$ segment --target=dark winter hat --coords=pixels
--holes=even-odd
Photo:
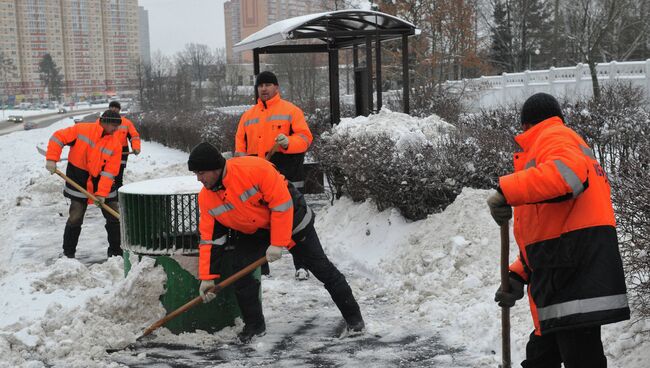
[[[264,71],[257,75],[257,77],[255,87],[259,86],[260,84],[267,83],[271,83],[277,85],[279,84],[277,78],[275,74],[269,71]]]
[[[119,102],[117,101],[111,101],[109,104],[109,108],[114,108],[112,107],[119,109],[121,109],[121,106]]]
[[[104,123],[116,124],[117,125],[121,124],[122,120],[122,119],[119,113],[110,110],[106,110],[102,115],[100,119],[101,122]]]
[[[208,142],[202,142],[193,148],[189,156],[188,163],[188,167],[189,171],[205,171],[223,169],[226,161],[219,150]]]
[[[557,100],[552,95],[545,93],[537,93],[528,98],[523,105],[521,112],[521,124],[529,124],[534,125],[553,116],[559,116],[564,122],[564,119],[561,108]]]

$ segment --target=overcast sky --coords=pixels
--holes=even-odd
[[[186,43],[196,43],[205,44],[212,48],[225,47],[225,39],[223,6],[224,0],[138,0],[138,4],[148,10],[149,22],[150,45],[151,53],[158,50],[167,55],[171,55],[183,49]]]

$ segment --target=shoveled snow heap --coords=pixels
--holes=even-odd
[[[165,272],[159,267],[154,269],[154,260],[146,257],[134,265],[125,279],[123,275],[123,260],[116,256],[104,263],[87,267],[75,260],[60,259],[40,272],[23,273],[20,278],[9,277],[2,282],[13,282],[26,296],[33,295],[25,300],[27,307],[31,301],[38,302],[34,294],[50,301],[43,316],[35,320],[21,319],[3,328],[0,338],[0,354],[3,364],[15,367],[28,365],[39,366],[43,362],[53,365],[86,367],[99,364],[106,356],[106,348],[123,347],[135,341],[140,331],[163,316],[166,312],[157,298],[164,292]],[[75,305],[74,299],[83,299],[88,298],[82,305]]]
[[[383,108],[378,114],[367,116],[360,116],[353,118],[345,118],[328,133],[334,136],[339,135],[353,137],[374,136],[380,134],[387,134],[395,143],[397,148],[401,150],[408,148],[416,149],[431,143],[435,143],[442,134],[455,128],[454,126],[446,122],[436,115],[432,115],[425,118],[416,118],[403,113],[393,112],[386,108]]]
[[[158,297],[163,291],[164,273],[147,258],[134,265],[128,277],[124,279],[122,259],[115,258],[88,267],[76,260],[59,259],[46,266],[60,251],[62,234],[68,205],[61,195],[62,181],[44,171],[43,157],[37,154],[34,145],[46,143],[54,129],[64,127],[63,123],[46,128],[0,136],[0,165],[11,177],[0,177],[0,367],[124,367],[104,351],[109,347],[121,347],[133,341],[143,329],[164,315]],[[354,203],[344,198],[317,211],[316,227],[326,252],[345,275],[358,299],[367,324],[368,336],[380,335],[383,341],[398,341],[414,336],[420,341],[436,335],[441,343],[459,351],[435,357],[437,367],[495,367],[500,359],[500,311],[492,299],[498,284],[499,232],[484,205],[489,191],[466,188],[445,211],[416,222],[408,222],[395,210],[378,211],[372,202]],[[233,363],[214,363],[224,367],[266,365],[279,353],[272,349],[293,334],[296,328],[318,316],[321,322],[334,324],[341,318],[320,283],[313,278],[304,282],[294,282],[290,256],[286,256],[272,266],[273,277],[263,281],[264,307],[268,332]],[[603,326],[603,339],[610,368],[643,368],[650,359],[650,322],[643,320],[633,311],[635,321]],[[143,141],[143,154],[129,160],[126,177],[129,182],[155,178],[188,175],[186,164],[188,154]],[[77,253],[103,261],[106,254],[104,219],[92,205],[88,210]],[[202,332],[173,335],[163,328],[156,332],[156,341],[212,348],[231,343],[241,324],[236,326],[213,334]],[[401,346],[395,349],[386,348],[335,356],[345,367],[386,366],[404,356]],[[521,361],[532,324],[525,298],[511,310],[513,363]],[[418,126],[416,119],[385,111],[366,121],[377,126]],[[298,348],[319,344],[320,330],[302,337],[306,342]],[[133,365],[148,364],[147,356],[128,357]],[[206,362],[197,357],[179,364],[201,366]],[[517,252],[515,244],[511,243],[512,258]],[[409,128],[403,134],[418,132]]]

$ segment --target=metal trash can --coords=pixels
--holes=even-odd
[[[203,185],[193,176],[184,176],[149,180],[125,185],[119,189],[122,247],[124,251],[125,273],[130,270],[131,258],[145,255],[155,258],[156,264],[162,266],[167,275],[166,291],[160,299],[168,314],[197,296],[200,282],[197,278],[198,264],[198,244],[199,240],[198,227],[199,213],[197,197]],[[218,294],[214,300],[207,304],[202,304],[185,312],[164,326],[174,333],[192,332],[198,329],[213,332],[234,324],[234,320],[240,313],[232,288],[227,288]],[[224,278],[232,275],[230,251],[224,255]],[[259,269],[256,273],[259,278]]]

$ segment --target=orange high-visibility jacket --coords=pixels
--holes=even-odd
[[[87,182],[78,182],[81,186],[85,186],[91,193],[108,198],[115,177],[119,174],[121,155],[121,146],[118,140],[112,135],[103,135],[104,130],[99,123],[79,123],[69,127],[56,131],[49,140],[46,155],[47,160],[59,161],[62,150],[65,145],[71,146],[68,158],[68,172],[75,168],[88,173],[89,177]],[[75,197],[85,198],[84,194],[76,192],[72,194],[67,186],[65,192]],[[96,190],[94,190],[91,179],[100,176]]]
[[[579,326],[600,325],[630,318],[621,258],[619,254],[614,215],[608,180],[592,151],[581,137],[565,125],[559,117],[553,117],[537,124],[515,138],[524,151],[514,155],[515,173],[500,177],[500,188],[508,203],[514,207],[514,234],[520,250],[520,255],[509,268],[528,283],[529,299],[536,335]]]
[[[128,142],[130,140],[131,148],[135,150],[135,149],[140,150],[141,148],[140,136],[134,125],[132,121],[125,117],[122,117],[122,121],[116,132],[114,134],[123,147],[128,147]]]
[[[228,159],[222,174],[222,185],[214,191],[203,187],[198,197],[200,215],[199,228],[200,233],[199,254],[199,278],[203,280],[215,279],[219,276],[213,266],[218,248],[226,243],[228,229],[233,229],[246,234],[251,234],[260,229],[270,229],[270,240],[273,245],[290,247],[294,245],[291,239],[293,222],[293,203],[284,177],[266,160],[250,156]]]
[[[243,114],[240,120],[236,134],[235,151],[235,156],[250,155],[256,155],[263,159],[272,148],[278,134],[283,133],[289,138],[289,144],[286,150],[280,147],[278,152],[290,154],[305,153],[309,147],[313,139],[312,135],[305,120],[302,110],[293,104],[282,99],[279,93],[266,102],[266,109],[263,103],[259,98],[257,104]]]

